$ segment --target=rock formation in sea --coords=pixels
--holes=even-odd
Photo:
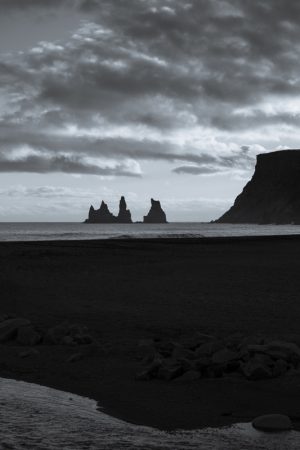
[[[258,155],[254,174],[252,178],[244,188],[242,192],[236,199],[233,206],[222,216],[215,222],[220,223],[245,223],[268,224],[300,224],[300,150],[284,150]]]
[[[161,206],[160,201],[155,200],[151,198],[151,207],[148,214],[144,217],[144,223],[167,223],[166,215]]]
[[[116,222],[116,218],[109,210],[107,205],[103,200],[102,202],[99,209],[95,210],[93,206],[90,207],[88,220],[87,218],[85,222],[86,223],[114,223]]]
[[[119,212],[117,218],[117,222],[120,223],[132,223],[131,214],[130,210],[126,208],[128,207],[127,206],[124,196],[122,196],[120,200],[119,207]]]
[[[120,200],[119,207],[119,211],[118,216],[114,216],[109,210],[107,205],[103,200],[99,209],[95,210],[93,206],[90,207],[88,219],[85,220],[85,223],[132,223],[131,215],[130,210],[128,210],[124,196],[122,196]]]

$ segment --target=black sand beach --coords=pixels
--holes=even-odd
[[[0,376],[34,382],[97,399],[105,412],[131,422],[168,429],[216,426],[252,419],[256,415],[273,412],[278,412],[292,416],[296,427],[300,429],[300,373],[295,371],[276,379],[253,381],[235,377],[202,379],[189,383],[154,381],[142,382],[134,381],[139,365],[135,355],[139,339],[156,337],[178,339],[198,331],[225,337],[237,332],[247,335],[256,334],[300,342],[300,236],[288,237],[128,240],[9,243],[0,243],[1,312],[29,318],[36,327],[46,329],[64,321],[86,325],[99,343],[98,349],[75,363],[66,362],[75,349],[65,346],[38,345],[39,355],[27,358],[20,358],[21,347],[12,342],[0,345]]]

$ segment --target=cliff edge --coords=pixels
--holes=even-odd
[[[284,150],[258,155],[254,175],[244,188],[241,194],[237,196],[233,206],[222,216],[215,223],[245,223],[268,224],[300,224],[300,150]]]

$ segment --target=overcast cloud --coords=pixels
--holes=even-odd
[[[8,50],[0,54],[0,172],[85,174],[115,177],[145,177],[144,162],[168,163],[169,173],[191,178],[244,172],[251,176],[257,154],[278,148],[297,147],[299,139],[300,97],[300,3],[293,0],[133,0],[129,2],[124,0],[0,0],[0,15],[38,17],[42,10],[53,17],[75,11],[81,18],[80,26],[70,31],[68,39],[44,40],[39,34],[33,47],[17,52]]]

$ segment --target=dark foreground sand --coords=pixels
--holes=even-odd
[[[134,378],[140,364],[134,359],[138,339],[152,337],[168,337],[176,339],[195,330],[225,336],[237,332],[248,334],[259,333],[269,336],[300,340],[300,237],[293,237],[233,239],[173,240],[82,241],[27,243],[0,243],[0,280],[1,310],[29,318],[36,325],[45,329],[66,320],[87,325],[101,346],[95,354],[73,363],[65,362],[75,349],[65,346],[38,346],[41,355],[24,359],[19,357],[20,349],[12,343],[0,346],[0,376],[26,380],[84,395],[98,400],[106,412],[131,422],[169,429],[214,426],[251,419],[255,415],[271,412],[282,412],[294,417],[296,426],[300,425],[300,396],[300,374],[295,373],[284,377],[267,381],[250,381],[232,378],[204,379],[184,384],[160,381],[138,382]]]

